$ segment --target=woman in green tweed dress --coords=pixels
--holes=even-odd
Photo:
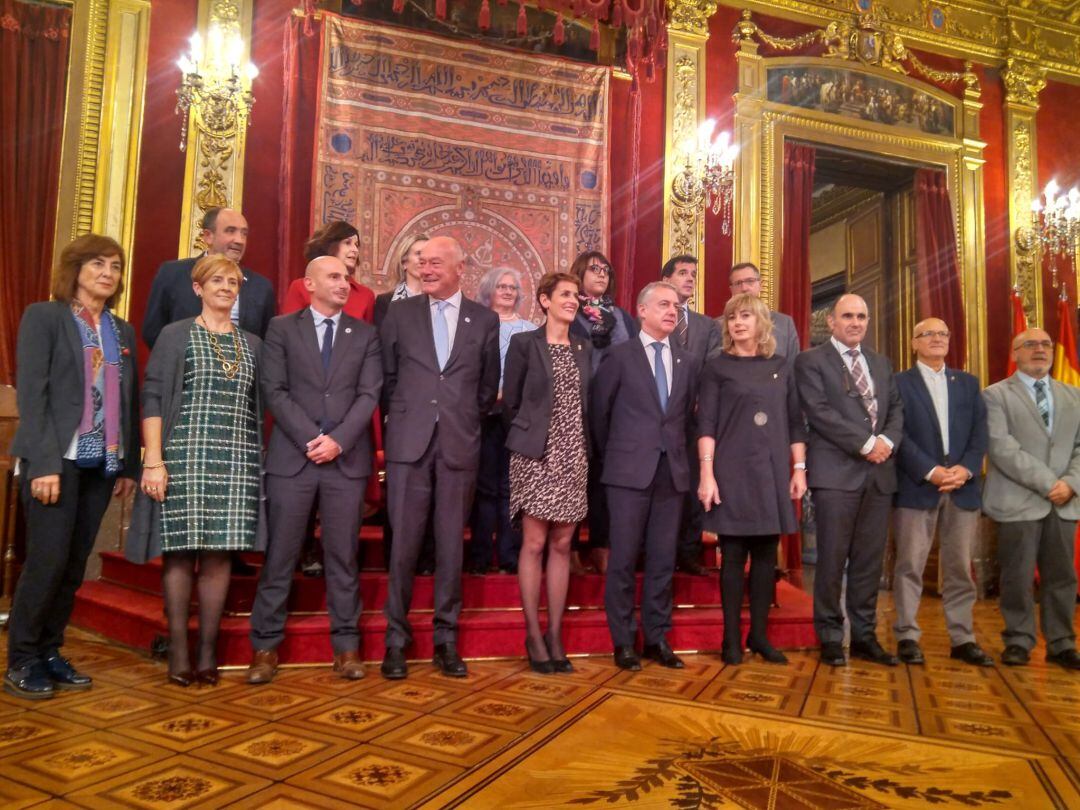
[[[243,279],[239,266],[220,254],[202,258],[192,270],[193,287],[204,303],[202,315],[168,325],[159,338],[149,363],[143,393],[144,472],[128,545],[128,556],[139,561],[163,555],[163,587],[169,630],[169,679],[182,687],[196,681],[212,685],[217,682],[216,653],[218,631],[231,575],[230,552],[261,549],[261,443],[257,375],[258,339],[236,328],[229,318]],[[199,609],[199,642],[196,668],[191,667],[187,633],[191,589],[197,581]]]

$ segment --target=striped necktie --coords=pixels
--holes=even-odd
[[[1036,407],[1046,427],[1049,428],[1050,424],[1050,410],[1049,401],[1045,390],[1046,384],[1044,380],[1038,380],[1034,382]]]
[[[686,348],[688,344],[688,317],[686,305],[681,305],[678,311],[678,319],[675,332],[680,346]]]
[[[876,399],[871,393],[869,382],[861,364],[858,360],[860,353],[858,349],[848,349],[847,354],[852,358],[851,371],[857,391],[865,404],[873,426],[876,428],[877,414],[878,409]]]

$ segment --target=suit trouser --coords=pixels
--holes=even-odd
[[[447,466],[439,449],[439,437],[437,426],[432,441],[420,459],[413,463],[387,462],[388,510],[394,534],[389,571],[388,597],[384,609],[387,620],[386,646],[404,648],[412,642],[412,635],[408,615],[411,604],[415,567],[420,550],[430,505],[434,503],[435,524],[434,529],[436,560],[434,583],[434,645],[455,641],[462,600],[461,580],[463,553],[463,531],[470,508],[477,469],[455,469]]]
[[[610,554],[605,585],[605,610],[614,646],[633,646],[636,635],[634,616],[635,572],[637,559],[644,545],[645,561],[641,608],[644,644],[655,644],[663,640],[671,629],[672,591],[677,537],[684,494],[675,489],[666,455],[662,453],[651,486],[642,490],[608,485],[606,489],[610,518]]]
[[[940,540],[939,560],[943,575],[942,603],[951,645],[956,646],[974,641],[972,612],[977,593],[971,570],[972,549],[977,531],[980,511],[957,508],[950,493],[942,493],[935,508],[925,509],[896,507],[893,514],[896,550],[894,574],[894,595],[896,614],[894,629],[897,640],[917,640],[922,636],[916,617],[922,593],[924,568],[936,533]]]
[[[1036,565],[1040,576],[1040,621],[1048,653],[1053,654],[1076,647],[1073,621],[1077,591],[1077,577],[1074,565],[1074,537],[1076,522],[1062,519],[1052,510],[1044,519],[1032,521],[998,522],[998,555],[1001,568],[1001,585],[1000,608],[1006,625],[1001,637],[1006,645],[1016,645],[1030,651],[1036,643],[1035,614],[1033,584]]]
[[[81,469],[73,462],[63,459],[60,477],[60,498],[55,504],[45,505],[30,495],[30,480],[35,471],[24,466],[21,478],[21,495],[26,516],[26,557],[14,596],[9,624],[8,660],[11,667],[22,667],[56,653],[63,646],[64,632],[74,606],[75,593],[83,581],[86,565],[117,478],[105,476],[100,469]]]
[[[510,490],[509,470],[510,454],[505,446],[506,432],[500,415],[490,415],[483,420],[480,465],[477,476],[475,501],[471,521],[470,565],[488,567],[492,558],[492,539],[494,535],[498,564],[502,568],[515,568],[522,541],[521,531],[513,528],[509,512]]]
[[[690,464],[690,490],[685,494],[677,547],[677,561],[681,564],[687,562],[701,562],[703,547],[702,536],[704,517],[704,510],[696,495],[700,480],[700,469],[695,442],[688,447],[688,457]]]
[[[851,640],[857,642],[868,641],[876,636],[876,604],[886,542],[892,495],[880,492],[876,484],[869,480],[860,491],[847,491],[820,488],[812,491],[817,527],[817,558],[814,587],[814,626],[821,643],[843,643],[843,614],[841,610],[841,596],[846,565],[847,577],[846,607],[851,626]]]
[[[362,606],[359,587],[358,538],[367,478],[346,478],[335,462],[319,465],[309,462],[295,476],[266,475],[269,542],[252,610],[250,640],[256,650],[274,650],[284,639],[288,600],[296,564],[303,547],[313,503],[318,499],[325,577],[326,599],[330,622],[331,645],[335,653],[359,650],[359,623]]]

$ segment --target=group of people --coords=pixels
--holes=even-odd
[[[378,297],[356,279],[359,235],[350,224],[332,221],[311,237],[304,277],[292,283],[278,317],[269,281],[240,267],[249,232],[241,212],[213,208],[203,220],[204,255],[163,265],[153,281],[142,333],[152,351],[139,392],[134,329],[111,311],[121,289],[125,253],[113,239],[82,236],[64,249],[53,275],[52,301],[29,306],[18,334],[17,392],[22,419],[14,442],[27,518],[27,557],[13,603],[6,691],[37,699],[93,683],[61,655],[65,627],[108,499],[139,487],[125,551],[137,563],[161,556],[169,642],[169,679],[180,686],[217,683],[217,638],[235,551],[265,551],[251,618],[249,683],[269,683],[277,672],[294,572],[318,512],[335,672],[361,679],[358,539],[377,432],[382,432],[390,529],[383,677],[406,678],[413,579],[427,544],[434,554],[434,662],[447,677],[468,674],[457,647],[466,523],[473,529],[469,569],[516,571],[525,618],[525,654],[536,673],[572,672],[561,632],[570,574],[583,563],[575,531],[587,517],[591,562],[604,572],[606,612],[617,666],[636,671],[643,656],[669,668],[684,666],[670,645],[673,572],[701,573],[701,531],[720,536],[724,662],[737,665],[747,651],[783,664],[767,633],[779,535],[798,531],[794,504],[810,489],[818,534],[813,616],[825,664],[844,665],[844,613],[851,626],[851,655],[888,665],[923,661],[916,618],[924,566],[935,534],[941,537],[945,611],[954,657],[979,666],[993,663],[973,636],[971,557],[980,509],[999,523],[1006,664],[1024,664],[1035,642],[1032,584],[1037,564],[1049,661],[1080,669],[1071,625],[1076,586],[1071,538],[1080,509],[1080,391],[1049,379],[1053,345],[1043,330],[1031,329],[1013,340],[1017,373],[981,393],[975,377],[945,365],[950,329],[936,317],[919,323],[912,338],[915,366],[895,376],[887,359],[863,346],[870,314],[859,295],[840,296],[828,314],[829,341],[802,353],[792,319],[766,308],[757,267],[738,263],[728,274],[732,296],[716,321],[691,310],[698,268],[694,256],[675,256],[638,295],[633,316],[615,305],[611,263],[597,251],[537,280],[540,327],[519,316],[523,281],[513,268],[495,268],[483,277],[477,302],[461,294],[466,257],[454,238],[415,236],[401,245],[401,282]],[[878,643],[876,602],[890,514],[896,535],[897,656]],[[642,554],[641,651],[636,647],[635,574]],[[189,650],[188,626],[192,589],[198,593],[198,645]],[[740,619],[748,558],[750,619],[745,634]],[[263,449],[263,413],[274,421]],[[984,455],[989,470],[979,498]]]

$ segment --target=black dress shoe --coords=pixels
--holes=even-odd
[[[978,666],[991,667],[994,663],[992,658],[975,642],[968,642],[951,648],[950,657],[972,665]]]
[[[459,678],[467,677],[468,671],[465,663],[457,652],[456,645],[453,641],[444,644],[436,645],[433,660],[434,665],[438,667],[443,675],[450,677]]]
[[[898,658],[904,663],[914,665],[918,665],[925,664],[925,657],[917,641],[913,639],[903,639],[898,644]]]
[[[781,652],[777,650],[766,641],[760,641],[748,638],[746,642],[746,647],[753,653],[760,655],[766,662],[774,664],[785,665],[789,663],[787,657]]]
[[[77,691],[90,689],[93,684],[92,679],[87,675],[77,672],[67,659],[59,655],[54,655],[45,660],[45,669],[55,688],[60,690]]]
[[[662,640],[656,644],[648,644],[643,647],[643,657],[647,659],[655,661],[665,667],[675,669],[680,669],[684,668],[684,663],[674,652],[666,640]]]
[[[709,570],[696,560],[688,558],[682,558],[677,561],[677,570],[681,572],[697,576],[705,576],[710,574]]]
[[[50,699],[54,697],[55,687],[42,661],[36,661],[24,667],[8,669],[5,675],[3,684],[5,692],[20,698],[32,700]]]
[[[525,646],[528,663],[531,670],[538,674],[553,674],[555,671],[554,663],[550,658],[543,660],[534,659],[529,644],[528,639],[526,639]]]
[[[827,642],[821,644],[821,661],[823,664],[835,667],[846,666],[847,662],[844,654],[843,645],[837,642]]]
[[[620,646],[615,648],[614,655],[614,659],[615,663],[619,668],[630,671],[641,671],[641,665],[640,659],[632,646]]]
[[[407,678],[407,663],[402,648],[398,647],[387,647],[384,658],[380,667],[380,671],[383,677],[390,680],[398,680]]]
[[[543,640],[553,667],[554,673],[566,674],[574,672],[574,667],[563,651],[561,643],[554,645],[549,634],[545,634]],[[557,656],[552,652],[552,647],[557,647],[562,654],[561,658]]]
[[[876,639],[872,637],[862,641],[853,641],[850,646],[850,652],[853,657],[887,666],[897,666],[899,662],[898,658],[884,649]]]
[[[738,645],[729,645],[725,644],[722,648],[721,657],[724,663],[730,665],[740,665],[743,661],[743,649]]]
[[[1056,664],[1064,668],[1074,670],[1080,670],[1080,656],[1076,649],[1066,649],[1054,654],[1047,653],[1046,658],[1047,662]]]
[[[1030,654],[1028,650],[1018,645],[1011,644],[1006,646],[1002,654],[1001,659],[1002,663],[1008,666],[1020,666],[1025,665],[1029,662]]]

